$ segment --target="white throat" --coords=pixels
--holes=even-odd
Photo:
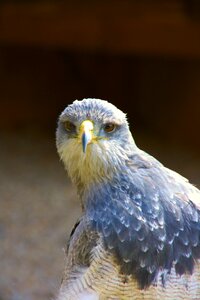
[[[60,146],[58,150],[59,154],[72,181],[77,185],[86,186],[93,182],[99,182],[105,179],[109,179],[109,181],[127,159],[127,155],[123,149],[115,144],[111,141],[101,140],[92,143],[88,145],[86,153],[83,154],[81,142],[80,144],[76,138],[67,141]],[[113,153],[113,149],[115,149],[115,153]]]

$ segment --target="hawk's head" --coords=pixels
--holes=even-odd
[[[64,110],[60,116],[58,126],[56,137],[57,137],[57,146],[58,152],[71,178],[75,183],[84,185],[93,181],[98,181],[102,179],[110,178],[125,162],[129,154],[133,152],[133,148],[136,147],[129,129],[125,114],[114,106],[106,101],[97,99],[85,99],[81,101],[75,101]]]

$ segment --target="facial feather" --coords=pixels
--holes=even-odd
[[[90,144],[87,149],[86,153],[83,153],[81,144],[77,142],[77,139],[71,139],[65,141],[58,149],[59,154],[61,158],[70,177],[75,184],[80,184],[86,186],[92,182],[98,182],[103,179],[107,180],[111,179],[116,172],[121,168],[123,163],[128,159],[127,154],[122,148],[113,141],[107,141],[99,140]],[[115,149],[115,156],[113,156],[113,146]]]

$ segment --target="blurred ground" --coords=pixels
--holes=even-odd
[[[27,129],[27,133],[14,134],[10,133],[0,135],[0,258],[0,300],[43,300],[52,299],[59,287],[64,266],[64,254],[63,249],[72,227],[80,213],[79,204],[77,200],[76,193],[68,181],[63,167],[58,158],[53,137],[42,134],[30,133]],[[157,157],[168,166],[180,172],[185,176],[189,177],[192,182],[200,186],[200,158],[195,154],[180,148],[175,149],[171,144],[167,146],[149,138],[140,136],[137,144]]]
[[[0,267],[1,271],[0,282],[0,300],[18,300],[51,299],[56,292],[59,286],[62,274],[64,259],[64,252],[62,251],[72,226],[79,214],[79,204],[76,200],[76,195],[67,180],[61,164],[57,156],[54,144],[54,140],[42,135],[25,134],[1,136],[0,143],[0,200],[1,204],[0,215]]]

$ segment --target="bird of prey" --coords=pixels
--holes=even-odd
[[[57,297],[58,300],[94,300],[113,299],[118,300],[139,299],[185,299],[200,299],[200,191],[179,174],[163,166],[160,162],[137,147],[131,134],[125,114],[109,102],[97,99],[84,99],[80,101],[76,100],[63,111],[59,118],[56,136],[58,152],[72,181],[76,186],[82,207],[82,215],[72,231],[66,252],[66,266],[61,287]]]

